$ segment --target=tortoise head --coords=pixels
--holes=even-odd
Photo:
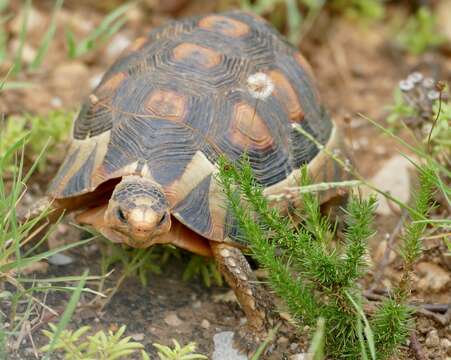
[[[137,176],[126,176],[122,180],[115,188],[111,197],[104,215],[104,232],[111,241],[124,243],[130,246],[138,248],[144,248],[153,245],[161,235],[168,233],[171,227],[171,219],[169,205],[165,195],[158,184],[150,180]]]

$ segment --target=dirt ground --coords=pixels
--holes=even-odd
[[[387,106],[393,102],[393,92],[399,81],[413,71],[419,70],[445,81],[451,81],[451,61],[449,53],[438,51],[415,57],[406,54],[394,45],[390,26],[385,23],[363,26],[344,18],[323,13],[300,45],[301,51],[312,65],[322,97],[333,117],[344,128],[354,161],[365,177],[371,178],[381,170],[388,161],[397,155],[397,145],[384,136],[359,114],[381,122],[387,116]],[[185,261],[172,260],[164,269],[161,275],[150,274],[148,287],[144,287],[135,279],[129,277],[103,310],[87,305],[92,298],[83,295],[78,309],[71,323],[72,328],[88,323],[95,329],[116,329],[123,324],[127,324],[127,333],[145,345],[150,354],[156,355],[151,343],[169,344],[172,337],[183,343],[197,341],[199,351],[210,356],[213,349],[213,335],[222,330],[235,330],[245,316],[235,301],[224,301],[229,290],[226,286],[206,288],[198,278],[187,282],[181,280]],[[21,80],[33,82],[36,86],[29,89],[5,91],[0,98],[0,111],[8,115],[25,112],[44,113],[56,108],[75,109],[83,98],[98,82],[102,74],[131,40],[174,17],[204,13],[214,10],[214,2],[191,1],[182,9],[175,13],[134,9],[128,13],[128,23],[104,46],[78,59],[69,61],[65,55],[64,34],[57,34],[42,68],[36,73],[23,75]],[[401,262],[396,251],[384,251],[388,247],[396,247],[400,213],[394,210],[389,214],[377,216],[377,233],[370,242],[372,269],[361,285],[372,290],[373,301],[399,279]],[[417,268],[412,300],[420,304],[449,304],[451,260],[441,239],[425,239],[426,250]],[[413,359],[421,352],[425,359],[445,359],[451,357],[451,326],[441,313],[425,311],[417,314],[416,331],[417,349],[416,353],[406,344],[402,353],[402,359]],[[68,1],[60,14],[58,22],[71,25],[78,36],[86,35],[104,16],[102,8],[95,9],[87,2]],[[80,269],[89,268],[91,274],[98,274],[100,254],[95,244],[69,253],[75,262],[65,266],[50,265],[44,274],[37,275],[46,277],[80,274]],[[270,359],[287,359],[290,355],[306,351],[308,346],[302,334],[296,335],[290,325],[283,325]],[[32,53],[50,20],[49,1],[35,1],[36,7],[33,11],[33,27],[24,53]],[[36,359],[33,348],[42,346],[44,339],[40,332],[52,318],[44,314],[42,324],[32,332],[33,343],[27,335],[10,359]],[[30,200],[42,194],[58,163],[58,158],[47,172],[34,179]],[[45,302],[56,310],[63,310],[68,297],[60,293],[50,293]],[[57,242],[71,242],[79,239],[79,232],[62,227],[63,231],[58,234]],[[17,15],[9,24],[12,47],[18,35],[20,22]],[[115,271],[106,282],[112,287],[121,271]],[[389,261],[381,270],[384,253]],[[0,71],[7,69],[5,63]]]

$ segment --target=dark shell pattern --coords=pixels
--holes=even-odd
[[[135,41],[105,74],[100,84],[84,103],[73,127],[73,139],[65,160],[49,189],[49,194],[57,198],[69,198],[93,191],[96,187],[109,179],[131,174],[149,176],[161,185],[176,217],[191,229],[212,240],[222,240],[237,231],[233,226],[225,226],[230,216],[224,206],[224,200],[214,178],[216,160],[221,153],[235,160],[246,151],[258,181],[266,187],[282,181],[303,164],[309,163],[318,153],[317,147],[293,128],[292,124],[297,123],[324,145],[331,135],[333,125],[320,103],[310,69],[301,55],[290,45],[265,21],[251,14],[235,11],[172,22]],[[267,98],[258,100],[252,96],[247,87],[247,79],[255,73],[265,73],[272,81],[275,90]]]

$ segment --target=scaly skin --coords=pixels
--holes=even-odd
[[[229,285],[233,290],[247,318],[247,322],[236,334],[235,341],[240,349],[248,353],[255,351],[260,343],[265,340],[268,334],[268,330],[272,327],[272,321],[275,317],[274,306],[269,297],[256,282],[256,278],[251,269],[249,264],[240,249],[224,243],[210,242],[212,252],[221,272]]]

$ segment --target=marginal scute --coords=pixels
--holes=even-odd
[[[249,33],[250,30],[248,25],[240,21],[227,17],[219,15],[209,15],[199,20],[199,27],[207,30],[220,33],[226,36],[231,37],[237,38]]]
[[[178,121],[182,122],[186,114],[186,99],[184,95],[179,94],[175,92],[162,90],[155,90],[149,96],[145,106],[149,113],[156,116],[169,120]]]
[[[108,94],[116,90],[126,77],[126,76],[123,72],[120,72],[116,73],[108,79],[100,84],[96,92],[99,94],[107,93]]]
[[[171,206],[175,207],[199,184],[206,178],[212,174],[216,169],[215,165],[211,163],[205,155],[201,151],[197,151],[194,155],[189,163],[188,163],[181,176],[172,183],[165,187],[165,192]]]
[[[271,145],[272,141],[272,136],[270,131],[265,123],[257,112],[256,108],[245,102],[240,102],[235,105],[234,109],[233,118],[231,122],[230,136],[233,143],[237,145],[242,146],[244,151],[247,147],[260,148],[265,148]]]
[[[212,181],[210,182],[209,195],[209,208],[211,216],[211,227],[207,237],[213,240],[222,241],[224,238],[225,229],[225,225],[227,210],[224,205],[227,201],[223,190],[217,179],[217,172],[214,172]]]
[[[307,74],[312,82],[315,81],[315,77],[311,66],[307,61],[299,52],[294,52],[294,57],[296,61],[299,65]],[[318,102],[320,98],[318,90],[315,85],[314,87],[313,85],[313,89],[315,93],[316,99]]]
[[[181,62],[189,63],[199,68],[204,68],[208,69],[212,68],[216,66],[220,63],[221,59],[221,55],[217,52],[215,50],[192,43],[183,43],[173,48],[173,55],[175,60]]]
[[[269,72],[269,75],[272,80],[274,84],[274,93],[276,97],[284,106],[288,114],[289,118],[292,122],[298,122],[302,121],[304,117],[304,113],[297,94],[295,90],[290,82],[287,78],[281,71],[277,70],[273,70]]]

